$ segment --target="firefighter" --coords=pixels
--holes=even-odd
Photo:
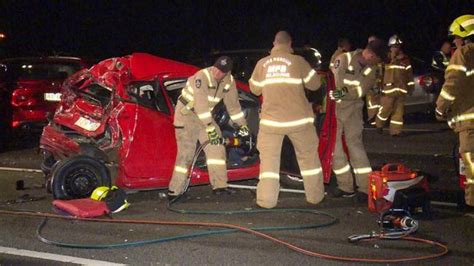
[[[263,95],[263,103],[261,113],[257,145],[260,155],[260,168],[259,181],[257,187],[257,205],[264,208],[271,208],[276,207],[279,193],[280,164],[282,143],[285,136],[289,138],[294,146],[296,155],[303,179],[306,199],[309,203],[316,204],[324,198],[324,189],[322,171],[318,154],[318,139],[314,125],[314,115],[312,108],[305,95],[305,88],[314,91],[320,87],[321,83],[320,78],[316,71],[301,57],[293,54],[291,35],[285,31],[281,31],[276,34],[270,55],[258,61],[249,81],[250,88],[254,95]]]
[[[449,63],[449,62],[451,55],[451,43],[447,40],[443,42],[443,43],[440,50],[435,52],[432,59],[432,67],[436,69],[444,72]]]
[[[380,104],[381,98],[381,93],[383,74],[383,67],[384,69],[383,63],[379,63],[373,67],[375,72],[376,77],[376,81],[373,88],[372,88],[367,92],[366,99],[367,116],[367,120],[371,126],[375,126],[375,118],[381,106]]]
[[[234,194],[235,190],[228,188],[227,180],[225,148],[221,143],[221,132],[211,114],[212,110],[219,102],[223,101],[232,121],[239,126],[238,134],[243,137],[248,136],[250,133],[238,99],[238,94],[234,78],[230,73],[233,63],[229,57],[222,56],[210,67],[202,69],[189,78],[178,99],[174,119],[175,132],[177,143],[177,153],[175,166],[169,186],[168,196],[170,200],[183,193],[188,175],[188,171],[195,151],[197,140],[202,144],[206,141],[210,143],[204,148],[208,168],[210,183],[215,194]]]
[[[389,40],[388,45],[390,48],[389,58],[390,56],[390,64],[385,64],[384,69],[382,95],[380,102],[381,106],[376,117],[376,127],[381,134],[386,121],[390,118],[389,132],[391,136],[401,136],[403,125],[404,106],[406,94],[411,94],[414,88],[413,72],[409,57],[402,51],[401,46],[403,42],[397,35],[393,35]]]
[[[474,108],[474,15],[464,15],[455,19],[452,23],[449,29],[449,34],[455,37],[455,43],[461,41],[465,44],[456,50],[450,60],[445,72],[445,81],[437,101],[436,116],[439,120],[447,120],[449,125],[459,135],[460,149],[461,154],[466,167],[465,200],[470,212],[474,212]]]
[[[349,39],[347,38],[340,38],[338,41],[338,46],[336,50],[331,57],[330,62],[330,66],[329,64],[330,69],[333,68],[335,60],[340,54],[351,51],[352,47],[352,45]]]
[[[380,106],[380,101],[382,84],[383,72],[383,61],[374,67],[376,75],[376,81],[374,87],[370,89],[367,93],[366,97],[367,119],[368,123],[372,126],[375,126],[375,117],[379,110]],[[375,35],[371,35],[368,39],[368,43],[379,38]]]
[[[335,76],[336,89],[330,92],[330,99],[336,101],[336,114],[337,122],[336,141],[333,160],[333,170],[337,176],[338,189],[333,192],[334,196],[339,197],[350,197],[356,195],[351,170],[351,165],[355,176],[358,193],[358,198],[362,201],[366,201],[367,197],[368,175],[372,170],[362,142],[363,121],[362,110],[364,104],[363,98],[367,91],[374,86],[376,79],[376,75],[374,67],[386,57],[387,53],[387,48],[383,42],[377,39],[369,42],[364,50],[359,49],[355,51],[342,54],[336,60],[332,70]],[[344,134],[350,160],[350,165],[343,148],[342,134]]]

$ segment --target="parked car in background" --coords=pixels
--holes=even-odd
[[[424,113],[433,113],[439,93],[444,82],[444,73],[435,69],[427,62],[418,58],[412,58],[411,62],[413,70],[415,86],[413,93],[411,95],[407,95],[405,102],[405,113],[415,113],[419,112]]]
[[[5,138],[8,133],[28,130],[35,130],[40,131],[47,122],[46,116],[48,112],[53,113],[55,110],[60,100],[60,87],[63,81],[69,76],[83,68],[87,67],[86,63],[79,58],[73,57],[23,57],[21,58],[13,58],[0,60],[0,124],[1,136]]]

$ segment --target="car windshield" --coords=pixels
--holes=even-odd
[[[0,77],[3,79],[15,80],[20,79],[34,79],[61,80],[66,78],[72,74],[76,72],[82,68],[80,64],[75,62],[67,63],[58,63],[40,62],[42,63],[34,62],[22,61],[20,62],[4,63],[0,69]]]

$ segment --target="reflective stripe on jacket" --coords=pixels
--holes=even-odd
[[[467,129],[474,129],[474,43],[468,43],[455,51],[445,72],[445,81],[437,101],[437,112],[439,113],[448,115],[448,124],[457,131],[461,131]]]
[[[308,124],[312,124],[314,117],[311,105],[308,101],[305,94],[304,88],[315,91],[321,86],[320,76],[316,72],[303,57],[292,54],[293,50],[289,47],[285,46],[275,46],[272,50],[270,55],[259,60],[252,74],[249,84],[251,91],[256,95],[263,95],[263,101],[260,125],[269,128],[290,128],[297,127]]]

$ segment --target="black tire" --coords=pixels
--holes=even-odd
[[[66,159],[58,164],[53,170],[51,187],[54,199],[73,199],[89,197],[94,189],[100,186],[111,186],[111,180],[108,168],[101,162],[89,156],[80,155]]]

